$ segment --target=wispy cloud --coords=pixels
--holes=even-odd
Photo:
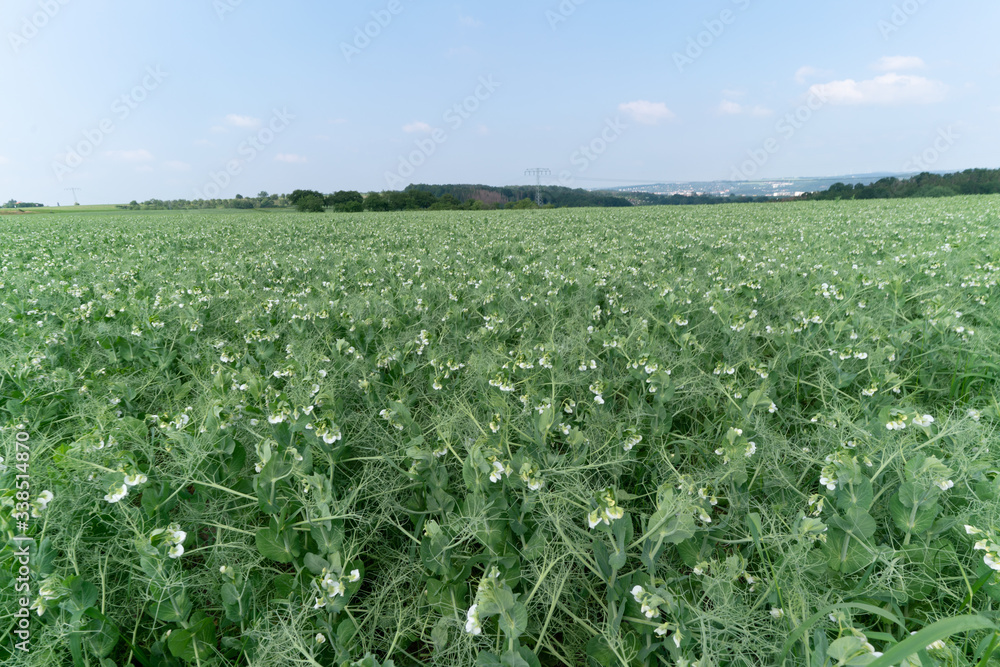
[[[300,164],[308,162],[308,158],[304,156],[293,154],[279,154],[275,156],[275,161],[291,164]]]
[[[407,133],[429,133],[433,131],[433,129],[428,123],[420,121],[414,121],[414,122],[403,126],[403,131]]]
[[[168,170],[182,172],[191,170],[191,165],[185,162],[176,160],[173,160],[164,162],[164,165]]]
[[[619,104],[619,110],[626,114],[635,121],[642,124],[653,125],[675,118],[675,114],[663,102],[654,102],[642,100]]]
[[[761,106],[749,106],[740,104],[731,100],[724,100],[718,108],[718,112],[723,115],[748,115],[756,117],[766,117],[773,114],[772,110],[766,108]]]
[[[463,27],[474,28],[482,27],[484,24],[483,22],[471,16],[463,16],[459,18],[459,22]]]
[[[832,104],[839,105],[877,105],[881,106],[902,105],[930,104],[943,101],[947,97],[948,86],[942,82],[917,76],[889,73],[870,80],[857,81],[850,79],[814,85],[810,88],[810,92]]]
[[[886,56],[871,65],[872,69],[883,72],[895,72],[912,69],[923,69],[926,65],[922,58],[911,56]]]
[[[151,161],[155,158],[147,149],[137,149],[135,150],[125,150],[107,151],[103,154],[107,157],[117,161],[131,163],[138,163]]]
[[[228,114],[225,119],[226,123],[231,126],[244,129],[255,129],[261,125],[261,120],[253,117],[235,114]]]
[[[4,156],[0,156],[0,165],[9,164],[10,160]]]
[[[329,123],[334,125],[345,124],[349,122],[348,119],[344,118],[334,118],[329,120]]]
[[[810,66],[802,66],[795,72],[794,79],[798,84],[803,85],[810,80],[824,76],[829,76],[831,72]]]

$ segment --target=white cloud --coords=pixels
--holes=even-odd
[[[771,110],[761,106],[755,106],[751,107],[740,104],[730,100],[724,100],[720,105],[718,109],[719,113],[725,115],[749,115],[757,117],[764,117],[772,115],[773,112]]]
[[[737,115],[743,112],[742,105],[729,100],[724,100],[720,105],[719,112],[725,115]]]
[[[858,81],[850,79],[814,85],[810,89],[811,93],[831,104],[840,105],[894,105],[929,104],[944,101],[949,87],[944,83],[917,76],[889,73],[870,80]]]
[[[261,120],[253,117],[234,114],[228,114],[225,119],[226,123],[234,127],[249,129],[255,129],[261,125]]]
[[[153,172],[154,168],[149,165],[140,165],[135,168],[135,172],[146,173]]]
[[[0,165],[9,164],[10,160],[4,156],[0,156]]]
[[[883,72],[895,72],[910,69],[920,69],[926,66],[924,61],[920,57],[894,56],[886,56],[871,65],[872,69]]]
[[[229,131],[226,127],[215,125],[210,128],[210,131],[214,134],[219,134],[226,133]]]
[[[105,156],[118,161],[133,163],[150,161],[154,159],[153,155],[147,150],[143,149],[129,150],[106,151],[104,154]]]
[[[805,84],[810,79],[825,73],[820,70],[811,66],[801,66],[796,72],[794,76],[796,83],[801,84]]]
[[[638,123],[650,125],[655,125],[662,121],[674,119],[675,115],[663,102],[653,102],[641,100],[631,102],[624,103],[619,106],[619,110],[627,114]]]
[[[477,128],[478,133],[483,136],[489,136],[491,133],[489,127],[484,124],[480,124]]]
[[[428,123],[420,121],[417,121],[403,126],[403,131],[407,133],[430,133],[434,130]]]
[[[172,171],[188,171],[191,169],[191,165],[187,163],[182,161],[172,160],[164,163],[164,166],[168,169]]]
[[[476,28],[481,27],[485,24],[483,22],[470,16],[464,16],[459,18],[459,22],[462,26],[470,28]]]
[[[292,164],[299,164],[304,163],[308,161],[308,157],[292,154],[279,154],[275,156],[275,160],[280,162]]]
[[[330,119],[330,124],[338,125],[341,124],[345,124],[349,122],[348,119],[344,118],[333,118],[335,119]]]

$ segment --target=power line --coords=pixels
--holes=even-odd
[[[548,176],[552,173],[550,169],[546,168],[533,168],[525,170],[525,175],[532,176],[536,176],[537,181],[536,188],[536,204],[540,207],[542,206],[541,191],[541,180],[542,176]]]

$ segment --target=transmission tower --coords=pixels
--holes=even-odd
[[[79,205],[76,194],[81,188],[66,188],[66,190],[71,191],[73,192],[75,205]]]
[[[551,170],[547,168],[533,168],[525,171],[525,175],[531,176],[535,176],[537,180],[536,183],[536,204],[540,207],[542,206],[541,189],[541,177],[551,175]]]

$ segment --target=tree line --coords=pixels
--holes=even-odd
[[[838,182],[825,191],[805,194],[799,198],[805,200],[882,199],[930,197],[946,197],[962,195],[984,195],[1000,193],[1000,170],[978,169],[971,169],[950,174],[936,174],[925,172],[906,179],[887,177],[868,185],[858,184],[853,186]]]

